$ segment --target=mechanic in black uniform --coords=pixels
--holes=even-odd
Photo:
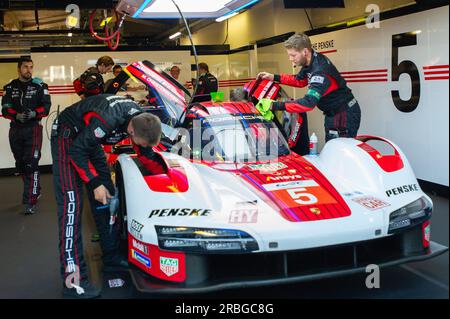
[[[274,102],[271,107],[271,111],[284,110],[291,113],[301,113],[311,111],[317,106],[325,115],[325,124],[326,142],[337,137],[356,137],[360,126],[361,116],[361,109],[351,90],[344,79],[336,68],[327,57],[313,50],[310,39],[305,34],[295,34],[284,43],[290,60],[294,65],[303,67],[296,76],[292,75],[275,75],[264,72],[258,74],[258,78],[270,80],[291,86],[298,87],[304,87],[308,86],[308,90],[305,96],[298,100],[290,102]]]
[[[83,182],[87,184],[88,197],[100,237],[100,242],[103,254],[103,271],[118,271],[127,269],[128,263],[119,253],[118,233],[116,229],[111,230],[109,226],[110,213],[108,203],[115,191],[104,153],[101,145],[115,144],[130,135],[139,158],[146,168],[155,175],[167,172],[166,164],[158,154],[154,153],[151,147],[159,143],[161,136],[161,122],[156,116],[143,112],[137,103],[123,97],[107,94],[89,97],[65,109],[58,117],[58,128],[52,131],[51,145],[52,149],[54,182],[58,213],[59,237],[61,272],[64,282],[63,294],[67,297],[84,298],[93,298],[99,296],[100,290],[90,284],[83,252],[81,233],[81,215],[83,204],[83,195],[82,190]]]
[[[199,75],[200,73],[198,86],[194,96],[199,95],[206,95],[218,91],[218,83],[219,85],[217,78],[209,72],[209,66],[205,63],[199,63],[198,68],[199,66]]]
[[[82,99],[95,95],[102,94],[105,92],[105,85],[104,80],[102,74],[110,73],[115,63],[112,58],[108,56],[103,56],[98,59],[95,67],[91,67],[86,70],[82,75],[73,82],[74,88],[76,92],[80,97]]]
[[[15,164],[17,171],[22,177],[24,182],[23,201],[25,205],[25,214],[29,215],[36,213],[36,204],[39,197],[41,188],[40,183],[39,161],[41,156],[42,138],[42,131],[41,118],[48,116],[51,105],[51,101],[47,85],[38,78],[32,78],[33,68],[33,61],[29,58],[21,58],[18,64],[18,68],[19,78],[12,81],[4,87],[4,95],[2,99],[2,112],[3,116],[11,121],[9,135],[10,146],[15,159]]]

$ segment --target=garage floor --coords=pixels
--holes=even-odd
[[[62,285],[59,274],[57,239],[57,227],[56,206],[53,192],[52,175],[46,174],[42,176],[43,193],[37,214],[33,216],[24,216],[21,201],[22,180],[17,177],[0,177],[0,192],[2,199],[0,205],[0,275],[0,298],[61,298]],[[193,296],[195,298],[267,298],[300,299],[347,298],[449,298],[449,252],[439,257],[426,261],[381,270],[381,288],[369,290],[365,285],[366,274],[353,275],[339,278],[304,283],[266,287],[255,289],[239,289]],[[107,274],[103,276],[101,272],[99,244],[90,242],[91,235],[94,228],[93,220],[86,206],[84,212],[84,232],[86,256],[90,265],[91,278],[98,284],[102,283],[103,289],[102,298],[148,298],[133,289],[128,273]],[[432,237],[435,242],[449,246],[449,200],[441,197],[431,196],[434,202],[435,208],[432,220]],[[122,288],[109,288],[109,279],[121,279],[126,282]],[[176,296],[164,296],[172,298]]]

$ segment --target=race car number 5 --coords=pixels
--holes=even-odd
[[[293,200],[297,203],[301,205],[312,205],[317,203],[318,201],[317,197],[312,194],[307,192],[308,190],[305,188],[295,188],[291,189],[288,189],[287,191]]]

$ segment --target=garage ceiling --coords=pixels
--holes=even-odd
[[[75,1],[44,1],[29,1],[24,0],[16,1],[8,1],[0,0],[0,55],[10,50],[11,47],[20,48],[69,45],[101,45],[101,43],[94,39],[89,32],[89,16],[93,8],[100,9],[108,9],[108,14],[112,13],[112,8],[116,6],[116,1],[77,1],[78,6],[84,9],[80,11],[80,30],[69,30],[66,25],[66,19],[69,14],[65,11],[66,5]],[[121,45],[175,45],[174,41],[168,40],[170,35],[184,29],[184,25],[180,19],[142,20],[134,20],[127,17],[122,30]],[[195,32],[216,21],[209,19],[189,19],[190,28]],[[98,26],[103,16],[103,10],[98,10],[94,24]],[[73,37],[67,37],[69,32],[73,33]]]

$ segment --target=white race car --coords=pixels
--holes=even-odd
[[[196,120],[202,132],[208,128],[214,135],[196,146],[191,144],[189,156],[179,156],[168,142],[158,148],[167,165],[167,174],[153,175],[131,154],[120,154],[116,164],[116,181],[119,189],[120,205],[119,211],[123,225],[122,232],[128,242],[128,259],[133,264],[132,277],[138,291],[164,293],[189,293],[317,279],[364,271],[370,263],[381,267],[431,258],[445,252],[448,248],[430,241],[430,219],[433,208],[432,200],[423,192],[405,155],[393,142],[379,137],[363,136],[353,139],[334,139],[325,145],[320,155],[302,157],[290,151],[283,136],[279,133],[276,125],[260,116],[253,103],[211,102],[196,103],[187,107],[170,95],[181,90],[170,78],[149,62],[139,62],[128,66],[128,72],[154,89],[158,98],[162,101],[171,120],[163,119],[167,140],[180,141],[176,136],[180,128],[185,128],[192,136]],[[266,156],[257,149],[261,142],[277,150],[277,156]],[[203,160],[200,155],[210,144],[214,145],[213,159]],[[276,134],[261,134],[260,128],[271,129]],[[254,154],[254,160],[249,162],[244,159],[247,154]]]

